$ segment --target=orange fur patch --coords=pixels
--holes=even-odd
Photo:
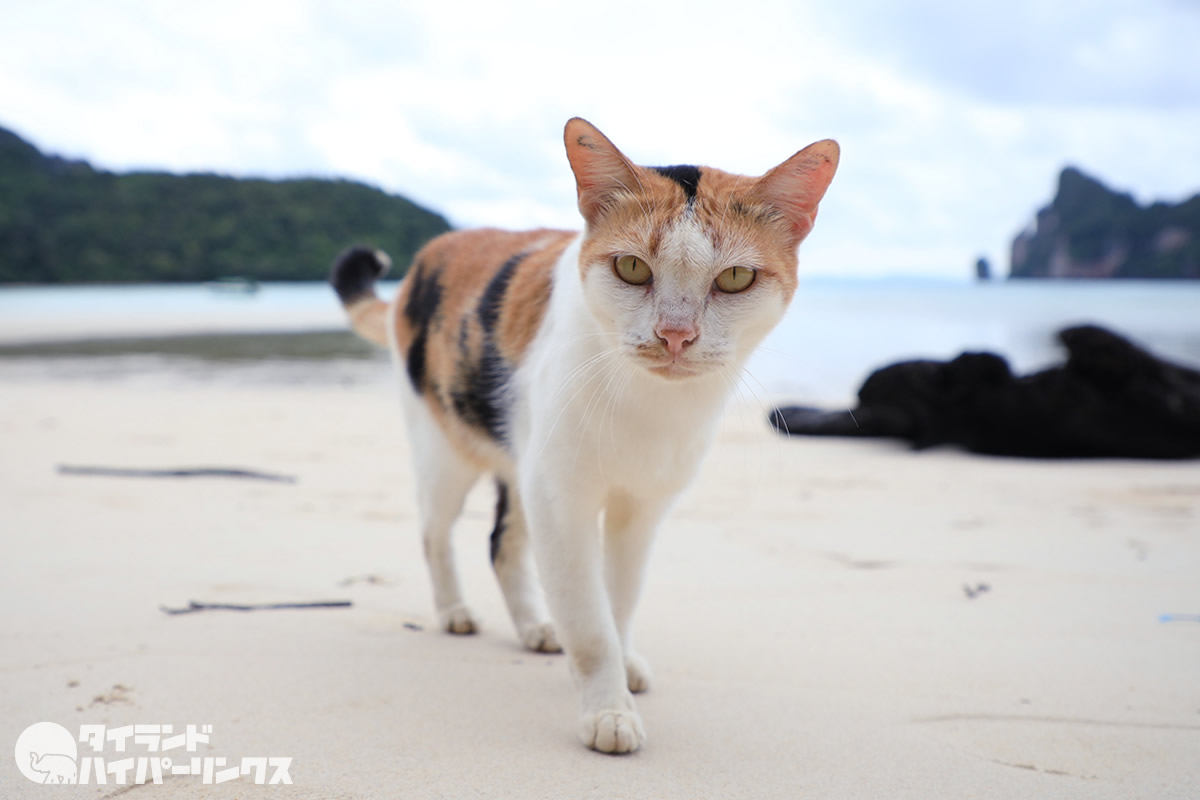
[[[763,203],[754,195],[760,179],[728,173],[702,166],[695,199],[688,212],[685,193],[678,183],[647,168],[633,167],[640,188],[637,194],[626,194],[590,228],[582,246],[581,271],[587,264],[610,260],[619,253],[612,243],[645,242],[646,252],[636,254],[653,264],[662,232],[682,214],[693,213],[707,235],[719,246],[723,240],[740,237],[766,258],[757,266],[760,279],[777,281],[789,302],[797,286],[797,243],[787,219],[777,210]]]
[[[495,434],[488,397],[489,381],[497,372],[510,372],[520,364],[543,319],[550,298],[553,266],[576,233],[544,229],[522,232],[478,229],[448,233],[433,240],[416,255],[413,266],[398,292],[391,318],[397,346],[414,387],[424,396],[447,430],[469,452],[475,451],[480,432]]]

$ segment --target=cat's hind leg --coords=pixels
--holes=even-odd
[[[452,528],[462,509],[466,496],[481,475],[481,469],[456,451],[431,414],[418,398],[406,397],[404,403],[412,452],[417,493],[419,520],[424,552],[433,585],[434,599],[440,626],[452,634],[474,634],[480,625],[463,601],[452,542]]]
[[[495,525],[490,538],[491,561],[516,630],[525,647],[536,652],[558,653],[562,650],[551,624],[537,576],[519,493],[515,486],[497,479],[498,492]]]

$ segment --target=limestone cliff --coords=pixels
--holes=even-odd
[[[1200,193],[1177,205],[1158,202],[1146,207],[1140,206],[1129,194],[1114,192],[1095,179],[1070,166],[1060,174],[1057,194],[1052,203],[1037,213],[1035,225],[1018,235],[1012,245],[1010,278],[1123,278],[1144,279],[1167,278],[1200,278]]]

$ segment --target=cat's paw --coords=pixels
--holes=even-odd
[[[521,638],[525,647],[533,652],[554,653],[561,653],[563,648],[557,639],[552,623],[547,622],[528,625],[521,631]]]
[[[439,619],[442,629],[452,634],[461,635],[475,634],[479,629],[479,624],[470,611],[465,605],[459,604],[439,611]]]
[[[632,709],[607,709],[586,715],[581,718],[579,733],[581,739],[586,746],[600,752],[612,754],[622,754],[634,752],[644,743],[646,736],[640,715]]]
[[[625,659],[625,667],[628,690],[634,694],[649,691],[653,678],[653,673],[646,660],[636,653],[629,653]]]

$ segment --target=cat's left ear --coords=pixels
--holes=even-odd
[[[761,177],[753,192],[757,199],[782,212],[791,224],[797,244],[811,231],[817,214],[818,206],[835,174],[840,156],[840,148],[835,141],[827,139],[811,144]]]
[[[630,162],[603,133],[586,120],[576,117],[567,122],[564,132],[564,138],[568,158],[576,178],[579,208],[586,221],[592,225],[605,210],[611,206],[618,194],[634,192],[634,187],[640,186],[640,179],[636,176],[637,167]]]

